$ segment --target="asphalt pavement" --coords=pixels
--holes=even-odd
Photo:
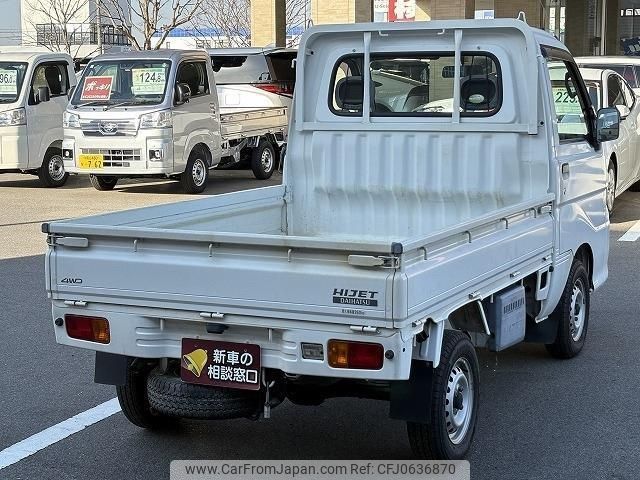
[[[640,193],[624,193],[617,201],[610,234],[609,281],[593,295],[587,344],[581,356],[565,362],[550,358],[542,345],[520,345],[498,354],[481,351],[481,400],[477,431],[470,458],[473,479],[640,479],[640,350],[636,333],[639,317],[640,241],[619,243],[618,239],[640,219]],[[96,192],[84,178],[73,178],[61,189],[42,189],[34,176],[0,175],[0,450],[116,396],[113,387],[93,384],[93,353],[56,345],[51,324],[50,305],[44,290],[44,266],[45,238],[39,227],[44,221],[189,199],[175,182],[124,182],[111,192]],[[271,420],[203,422],[183,421],[170,430],[151,434],[128,423],[119,412],[0,471],[0,479],[114,479],[167,479],[171,459],[411,459],[404,423],[389,420],[386,402],[351,399],[333,399],[318,407],[300,407],[287,402],[273,410]],[[279,183],[279,174],[266,182],[255,180],[248,171],[226,171],[213,174],[206,195]]]

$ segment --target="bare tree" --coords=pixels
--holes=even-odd
[[[250,0],[204,0],[202,11],[198,19],[196,28],[205,36],[206,29],[202,26],[215,29],[218,32],[216,36],[224,46],[233,47],[245,47],[250,46],[250,30],[251,26],[250,15]]]
[[[203,0],[202,14],[198,18],[199,29],[203,24],[216,29],[225,46],[236,47],[250,46],[250,35],[251,25],[250,14],[251,0]],[[310,11],[309,0],[286,0],[286,24],[288,30],[305,29]],[[295,39],[288,42],[288,47],[295,43]]]
[[[191,23],[196,16],[200,14],[202,4],[204,0],[127,0],[124,7],[121,0],[101,0],[100,7],[101,19],[109,23],[129,40],[133,48],[140,50],[148,50],[161,48],[172,31],[180,26]],[[154,46],[151,40],[156,35],[158,39]]]
[[[30,31],[25,32],[25,36],[36,45],[44,47],[52,51],[63,51],[75,57],[84,43],[89,43],[90,37],[91,19],[87,16],[88,8],[88,0],[28,0],[26,4],[29,21]]]

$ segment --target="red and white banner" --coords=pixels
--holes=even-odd
[[[81,100],[109,100],[111,92],[113,80],[113,76],[87,76],[84,81],[84,85],[81,94]]]
[[[416,14],[416,0],[389,0],[388,15],[388,22],[395,22],[414,21]]]

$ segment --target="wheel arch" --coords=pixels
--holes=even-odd
[[[594,288],[593,279],[593,252],[591,247],[588,243],[583,243],[576,251],[574,258],[581,260],[587,271],[589,279],[589,285],[592,290]]]
[[[197,143],[190,149],[188,159],[194,151],[201,151],[204,153],[206,162],[208,167],[212,167],[212,154],[210,149],[208,145],[203,142]]]

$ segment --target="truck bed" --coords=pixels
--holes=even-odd
[[[162,315],[182,315],[175,311],[220,312],[241,316],[250,324],[260,318],[270,318],[384,327],[404,325],[419,318],[434,305],[443,308],[472,291],[489,292],[502,282],[506,285],[514,281],[514,271],[523,276],[535,271],[551,261],[553,225],[551,215],[536,215],[537,209],[552,200],[552,196],[492,213],[421,238],[355,237],[342,234],[317,236],[289,235],[287,224],[287,193],[284,186],[274,186],[197,200],[52,223],[44,226],[51,246],[47,258],[47,288],[54,302],[90,302],[97,306],[125,305],[162,310]],[[345,314],[345,306],[333,293],[343,289],[376,292],[377,300],[353,310],[357,315]]]
[[[234,108],[226,107],[220,109],[220,114],[222,137],[223,141],[243,139],[268,134],[282,133],[286,132],[288,124],[287,109],[283,107],[257,108]]]

